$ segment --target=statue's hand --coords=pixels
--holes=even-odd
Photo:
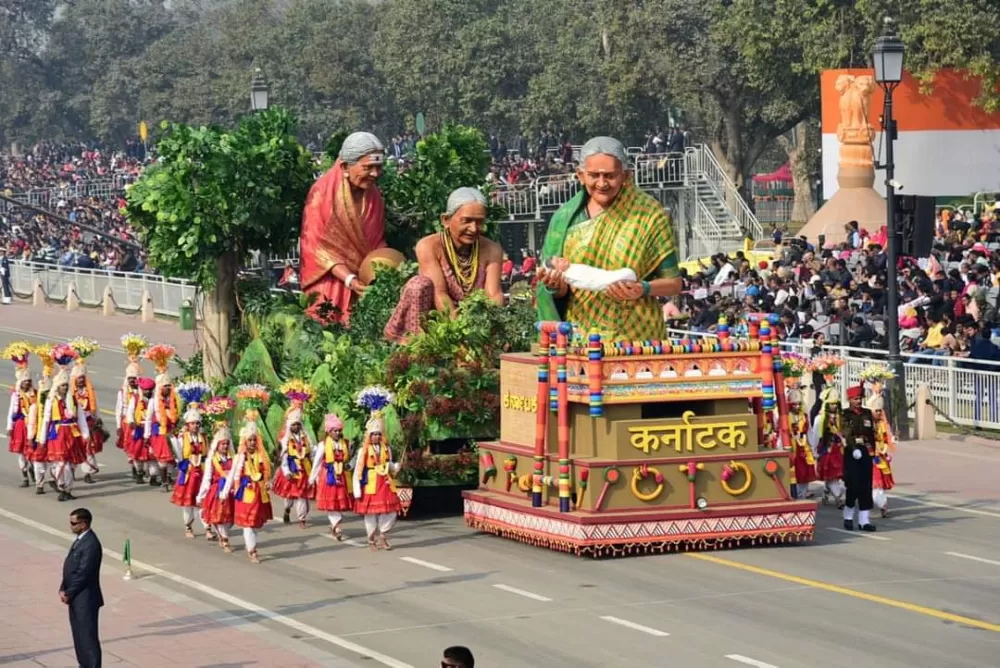
[[[609,296],[619,301],[633,301],[639,299],[643,294],[643,288],[641,283],[636,281],[620,281],[610,285],[606,291]]]
[[[538,278],[543,284],[547,288],[557,297],[563,297],[568,293],[569,286],[561,272],[554,270],[547,269],[543,267],[539,267],[538,272]]]
[[[360,279],[355,279],[351,284],[350,288],[352,292],[359,296],[363,296],[363,295],[368,288],[368,286],[360,281]]]

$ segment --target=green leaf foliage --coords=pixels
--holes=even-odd
[[[419,239],[440,229],[440,219],[445,210],[448,196],[455,189],[466,186],[479,187],[483,185],[491,162],[481,130],[458,125],[447,125],[440,131],[427,136],[416,143],[416,153],[411,163],[402,168],[396,163],[388,164],[379,185],[386,201],[386,238],[389,246],[411,252]]]
[[[192,279],[204,290],[212,289],[218,278],[217,259],[231,253],[242,259],[252,249],[278,254],[286,252],[297,242],[302,207],[314,177],[311,157],[295,139],[296,121],[288,111],[273,109],[243,118],[236,130],[163,123],[164,135],[156,146],[161,160],[147,168],[127,194],[126,214],[148,249],[151,263],[166,275]]]

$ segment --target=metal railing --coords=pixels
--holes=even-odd
[[[718,162],[712,151],[701,145],[687,149],[686,154],[688,172],[703,176],[706,182],[712,186],[716,195],[727,209],[731,212],[738,227],[745,234],[755,239],[761,239],[764,235],[763,228],[732,181]]]
[[[93,197],[104,199],[114,199],[123,195],[127,184],[133,181],[134,177],[123,175],[116,175],[112,177],[99,179],[88,179],[46,188],[40,188],[17,192],[12,192],[7,196],[31,205],[54,209],[59,200],[83,199]]]
[[[141,309],[143,292],[149,291],[155,314],[175,317],[179,316],[179,309],[184,300],[196,300],[196,286],[188,281],[147,274],[76,268],[23,261],[10,262],[12,288],[18,295],[29,295],[33,292],[35,280],[41,281],[42,289],[48,299],[59,302],[66,300],[71,282],[75,285],[76,295],[82,305],[96,307],[102,305],[105,288],[110,286],[115,304],[122,310],[137,311]]]
[[[907,405],[913,405],[916,399],[918,385],[925,384],[930,391],[937,421],[946,422],[950,421],[963,426],[1000,430],[1000,362],[973,360],[967,358],[904,353]],[[826,345],[823,350],[841,357],[845,362],[835,382],[843,401],[846,401],[847,387],[859,385],[861,372],[872,363],[887,363],[888,351],[881,349],[871,349]],[[811,342],[781,342],[781,348],[808,356],[812,346]],[[691,338],[714,338],[715,334],[672,329],[669,335]],[[913,416],[915,411],[911,409],[909,414]],[[968,368],[974,364],[977,368]]]

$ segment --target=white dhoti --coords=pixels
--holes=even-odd
[[[338,512],[328,512],[327,517],[330,523],[332,529],[336,529],[342,521],[343,517],[342,513]]]
[[[387,534],[394,526],[398,518],[398,513],[385,513],[381,514],[370,514],[364,515],[364,521],[368,538],[372,538],[377,530],[382,534]]]
[[[213,526],[216,532],[220,537],[228,540],[229,536],[230,524],[215,524]]]
[[[250,552],[255,550],[257,546],[257,529],[246,527],[242,529],[246,550]]]
[[[46,472],[49,471],[49,465],[45,462],[32,462],[32,464],[36,480],[36,484],[39,488],[43,487],[45,480]]]
[[[197,507],[189,506],[184,506],[182,509],[182,514],[185,526],[190,529],[197,514],[197,516],[203,529],[209,528],[208,526],[204,521]]]
[[[23,473],[27,474],[28,468],[28,464],[27,460],[23,454],[19,453],[17,455],[18,468]]]
[[[309,510],[309,503],[308,499],[302,498],[286,498],[284,501],[284,509],[286,513],[294,510],[297,521],[301,522],[306,520]]]

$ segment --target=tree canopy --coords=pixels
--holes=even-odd
[[[368,129],[386,138],[411,126],[416,113],[423,112],[432,131],[452,122],[471,125],[511,140],[519,131],[530,136],[545,128],[565,132],[578,141],[591,134],[613,134],[635,144],[647,130],[666,126],[671,116],[711,146],[738,182],[776,138],[818,113],[818,72],[827,67],[866,66],[886,13],[895,17],[907,49],[907,67],[930,84],[935,70],[953,66],[983,79],[978,104],[991,111],[1000,108],[1000,4],[986,0],[769,0],[647,0],[615,4],[591,0],[217,0],[0,0],[0,142],[70,138],[121,141],[134,135],[138,121],[231,125],[247,111],[252,70],[261,66],[270,82],[273,102],[291,110],[301,120],[300,139],[320,150],[335,130]]]

